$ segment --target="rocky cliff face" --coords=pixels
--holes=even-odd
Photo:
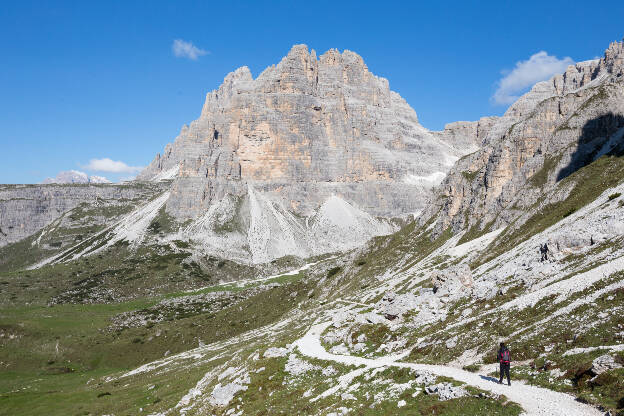
[[[421,219],[423,223],[439,213],[436,225],[438,233],[450,226],[455,231],[469,227],[492,230],[516,221],[516,226],[522,222],[517,220],[527,212],[543,203],[544,196],[557,189],[557,193],[549,197],[549,203],[566,198],[575,184],[568,184],[562,189],[557,188],[561,180],[583,166],[606,154],[620,154],[624,145],[624,57],[623,44],[617,42],[610,45],[603,58],[580,63],[569,67],[564,74],[558,75],[547,81],[539,83],[510,107],[503,117],[493,121],[482,143],[482,148],[458,161],[432,198]]]
[[[432,134],[418,123],[417,115],[398,94],[390,90],[388,81],[370,73],[361,57],[350,51],[331,50],[318,57],[304,45],[296,45],[278,65],[267,68],[255,80],[246,66],[228,75],[219,89],[208,93],[200,118],[184,128],[173,144],[167,145],[163,154],[157,156],[138,178],[146,180],[165,175],[175,175],[171,198],[167,203],[167,212],[180,219],[196,218],[227,195],[247,196],[248,184],[298,215],[309,216],[332,195],[337,195],[374,216],[399,216],[421,209],[430,188],[439,182],[457,158],[476,149],[476,143],[455,129],[454,137]]]
[[[74,208],[81,204],[96,206],[111,203],[122,204],[126,201],[136,199],[147,199],[154,194],[154,186],[146,186],[139,184],[111,185],[102,184],[98,185],[75,184],[69,185],[49,185],[0,185],[0,247],[23,239],[33,234]],[[84,226],[94,225],[85,222]]]
[[[264,262],[287,255],[303,257],[353,248],[374,236],[388,234],[397,229],[387,218],[408,216],[421,210],[426,198],[458,158],[476,150],[495,119],[454,123],[441,132],[431,132],[420,125],[416,114],[398,94],[390,90],[388,81],[371,73],[360,56],[350,51],[331,50],[318,57],[304,45],[296,45],[280,63],[268,68],[254,79],[246,66],[227,75],[220,88],[208,94],[199,119],[182,128],[180,135],[139,175],[138,180],[174,179],[165,211],[180,222],[191,221],[190,225],[181,230],[182,238],[192,240],[203,250],[240,261]]]
[[[431,133],[442,141],[456,148],[466,149],[468,154],[478,150],[492,128],[498,121],[499,117],[482,117],[480,120],[471,122],[467,121],[460,121],[447,124],[443,131]]]

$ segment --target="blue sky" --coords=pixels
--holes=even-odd
[[[349,2],[316,0],[312,2],[284,1],[201,1],[3,2],[0,14],[0,162],[0,183],[36,183],[63,170],[75,169],[117,180],[134,174],[137,167],[144,166],[178,134],[180,127],[198,117],[206,92],[218,87],[227,73],[242,65],[249,66],[254,76],[283,57],[293,44],[304,43],[321,53],[330,48],[349,49],[361,54],[372,73],[389,79],[391,88],[401,94],[416,111],[424,127],[439,130],[448,122],[501,114],[518,89],[541,75],[572,62],[600,57],[610,42],[623,39],[624,1],[602,1],[593,3],[566,1]],[[176,56],[172,47],[177,38],[193,44],[197,51],[182,43]],[[100,160],[107,158],[124,164],[114,164]]]

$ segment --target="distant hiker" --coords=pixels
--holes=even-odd
[[[541,258],[541,262],[546,261],[544,260],[548,261],[548,254],[549,250],[546,242],[544,244],[540,246]]]
[[[497,354],[497,359],[500,363],[500,373],[499,384],[502,384],[504,375],[506,375],[508,385],[511,386],[510,379],[510,367],[511,357],[510,352],[503,342],[500,342],[500,348]]]
[[[594,243],[593,236],[590,236],[590,245],[592,245],[593,247]]]

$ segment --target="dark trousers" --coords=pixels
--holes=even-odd
[[[507,381],[510,386],[510,363],[502,363],[501,361],[500,366],[500,376],[499,383],[502,383],[503,379],[503,378],[506,374]]]

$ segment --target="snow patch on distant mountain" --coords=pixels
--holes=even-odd
[[[68,171],[63,171],[59,172],[55,178],[47,178],[41,183],[46,184],[50,184],[54,183],[61,184],[70,184],[74,183],[79,184],[85,184],[92,183],[96,184],[107,183],[112,183],[107,178],[100,176],[90,176],[83,172],[75,170],[70,170]]]

